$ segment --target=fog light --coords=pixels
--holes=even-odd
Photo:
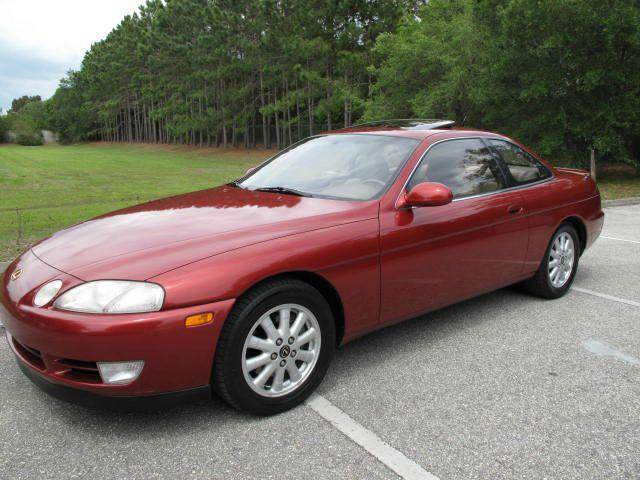
[[[144,366],[144,361],[130,361],[126,362],[97,362],[100,375],[104,383],[113,385],[130,383],[136,380],[139,376]]]

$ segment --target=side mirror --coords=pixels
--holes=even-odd
[[[432,182],[425,182],[417,184],[409,193],[404,193],[401,197],[398,203],[398,208],[425,207],[441,206],[451,203],[453,199],[453,193],[448,187],[440,183]]]
[[[253,172],[258,167],[252,167],[248,169],[245,172],[244,176],[246,176]]]

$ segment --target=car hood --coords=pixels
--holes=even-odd
[[[374,217],[377,213],[377,202],[355,202],[303,197],[269,192],[248,191],[230,185],[167,198],[112,212],[61,231],[35,245],[32,250],[35,255],[50,266],[83,280],[108,279],[126,279],[143,280],[195,261],[242,247],[276,238]]]

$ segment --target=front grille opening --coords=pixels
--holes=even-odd
[[[86,361],[48,356],[50,364],[50,370],[61,377],[69,380],[86,383],[95,384],[101,384],[103,383],[98,370],[96,362]],[[14,347],[21,357],[30,365],[39,371],[46,372],[47,368],[44,362],[42,353],[38,350],[22,343],[13,337],[12,339]]]
[[[61,376],[67,379],[71,380],[85,383],[98,384],[103,384],[102,380],[98,372],[91,373],[85,370],[74,369],[70,369],[62,374]]]
[[[79,360],[67,359],[62,358],[57,360],[57,362],[59,365],[68,367],[73,369],[89,371],[98,372],[97,364],[94,362],[83,361]]]
[[[13,338],[14,346],[19,353],[30,365],[39,370],[44,371],[45,369],[45,365],[43,361],[42,356],[40,351],[36,349],[23,344]]]
[[[96,363],[92,362],[72,359],[61,358],[61,359],[56,360],[57,365],[69,369],[60,375],[70,380],[78,381],[86,383],[93,383],[98,384],[102,383]]]

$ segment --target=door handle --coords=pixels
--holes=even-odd
[[[524,209],[523,208],[521,205],[512,205],[508,207],[508,213],[511,214],[517,214],[522,213]]]

